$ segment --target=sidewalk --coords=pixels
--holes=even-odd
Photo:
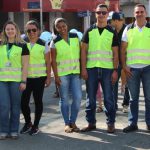
[[[140,101],[139,124],[138,123],[139,128],[138,132],[136,132],[125,134],[121,130],[128,125],[127,118],[127,114],[122,113],[121,108],[122,110],[121,102],[122,104],[122,97],[123,96],[119,95],[119,110],[117,111],[116,124],[116,134],[108,134],[106,131],[107,126],[106,125],[106,119],[104,113],[97,113],[97,130],[91,132],[85,133],[64,133],[64,124],[60,112],[58,105],[59,105],[59,99],[55,98],[51,98],[55,90],[54,82],[52,82],[51,86],[45,90],[44,97],[44,110],[42,118],[40,124],[40,131],[41,131],[38,135],[34,136],[30,136],[27,134],[19,136],[21,137],[17,140],[10,140],[0,141],[0,150],[150,150],[150,134],[146,130],[146,126],[144,120],[145,120],[144,115],[145,115],[144,106],[143,95],[141,91]],[[78,118],[77,125],[81,128],[87,125],[85,118],[85,87],[83,84],[83,98],[80,112]],[[21,116],[21,128],[24,122],[22,115]],[[34,104],[31,104],[34,112]]]

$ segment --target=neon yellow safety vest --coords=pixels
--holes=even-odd
[[[19,82],[21,81],[22,73],[21,68],[22,70],[22,63],[21,59],[22,51],[22,47],[17,45],[13,45],[11,48],[11,52],[10,53],[9,58],[8,60],[7,51],[7,45],[1,45],[0,48],[0,81],[10,81]]]
[[[87,64],[87,68],[101,67],[102,68],[108,68],[112,69],[113,67],[113,58],[112,47],[113,33],[112,33],[106,29],[105,28],[100,36],[98,28],[95,28],[90,31],[89,32],[89,43],[88,47]]]
[[[139,29],[136,27],[132,28],[127,31],[128,44],[127,49],[127,65],[138,64],[148,64],[149,66],[150,62],[150,28],[149,28],[145,26],[140,33]]]
[[[80,72],[80,65],[79,61],[80,55],[80,51],[79,40],[77,36],[77,35],[69,38],[70,42],[70,44],[68,44],[65,40],[61,38],[61,39],[55,42],[54,40],[54,42],[56,49],[57,54],[56,58],[58,74],[60,76],[64,76],[70,74],[79,74]],[[73,35],[75,34],[71,34],[69,35]]]
[[[28,78],[40,77],[45,76],[46,76],[46,69],[45,54],[45,43],[41,40],[40,39],[37,41],[38,42],[34,44],[32,48],[31,47],[30,43],[27,43],[27,46],[30,52],[29,68],[28,71]]]

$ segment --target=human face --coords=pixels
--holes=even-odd
[[[60,35],[64,35],[68,34],[68,28],[66,24],[67,23],[62,22],[58,22],[56,26],[56,29]]]
[[[111,26],[115,28],[116,28],[116,20],[111,20],[110,23]]]
[[[16,35],[16,31],[17,33],[16,28],[13,24],[7,24],[5,28],[5,30],[6,36],[7,36],[9,41],[12,40],[14,40]]]
[[[95,12],[95,14],[96,18],[99,23],[107,22],[108,12],[107,8],[103,7],[101,8],[98,7]]]
[[[39,30],[36,26],[32,24],[28,24],[26,27],[26,31],[29,38],[30,39],[37,39],[39,35]]]
[[[134,12],[134,16],[137,21],[145,21],[146,15],[146,10],[142,7],[135,7]]]

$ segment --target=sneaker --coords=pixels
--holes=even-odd
[[[123,113],[127,113],[128,111],[128,106],[126,105],[124,105],[122,111]]]
[[[8,135],[4,134],[0,134],[0,140],[4,140],[8,138]]]
[[[124,131],[122,132],[127,133],[132,132],[138,130],[138,126],[136,125],[130,125],[128,126],[122,130]]]
[[[34,125],[29,132],[29,135],[32,135],[30,136],[35,135],[39,133],[39,131],[38,127],[34,127]]]
[[[32,123],[25,123],[24,127],[21,129],[20,133],[23,134],[27,133],[31,130],[32,126]]]
[[[18,133],[11,133],[9,137],[10,139],[14,139],[15,140],[19,138],[19,137]]]
[[[147,129],[150,133],[150,125],[147,125]]]

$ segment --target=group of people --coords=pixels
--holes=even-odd
[[[26,41],[23,41],[20,37],[20,32],[18,27],[13,21],[8,21],[4,26],[2,33],[2,38],[0,48],[0,58],[4,57],[0,61],[0,92],[4,94],[0,94],[0,139],[12,138],[17,139],[19,135],[19,126],[20,106],[25,119],[25,123],[23,127],[20,131],[21,134],[26,133],[33,135],[37,134],[39,131],[38,125],[42,114],[43,108],[42,98],[43,96],[44,87],[50,85],[50,80],[51,66],[53,70],[56,84],[58,88],[60,97],[60,108],[65,124],[64,130],[66,133],[77,132],[84,132],[91,131],[96,129],[96,96],[98,87],[100,82],[103,93],[107,127],[107,133],[115,133],[115,122],[117,106],[118,92],[118,83],[122,69],[126,75],[126,88],[124,98],[123,106],[129,106],[129,125],[123,129],[123,132],[130,132],[138,129],[138,107],[140,84],[142,80],[146,109],[145,118],[148,131],[150,131],[150,48],[149,37],[150,25],[146,20],[146,9],[144,5],[140,4],[135,6],[134,11],[135,23],[128,25],[124,25],[122,13],[114,12],[109,20],[108,19],[109,14],[107,5],[103,4],[99,4],[95,10],[96,23],[92,25],[84,34],[81,42],[76,33],[69,33],[68,25],[64,18],[57,18],[53,24],[53,28],[54,36],[49,46],[39,39],[40,29],[36,21],[31,20],[26,24],[25,28],[27,35]],[[86,103],[86,118],[88,125],[80,130],[76,123],[77,118],[79,111],[82,97],[81,78],[85,79],[87,96]],[[29,103],[31,94],[32,92],[35,103],[35,116],[33,123],[31,119]],[[70,94],[72,98],[72,104],[69,104]]]

